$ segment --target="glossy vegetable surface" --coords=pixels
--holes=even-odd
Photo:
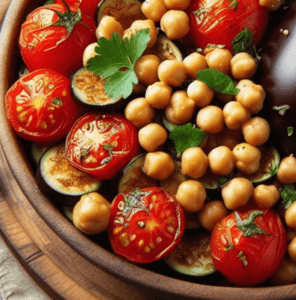
[[[268,21],[268,10],[259,4],[259,1],[255,0],[249,0],[245,1],[239,0],[219,0],[215,1],[205,0],[192,0],[188,10],[190,21],[190,34],[195,44],[205,50],[208,44],[220,45],[224,45],[228,50],[232,51],[232,41],[243,29],[248,28],[253,33],[254,43],[257,44],[260,42],[267,27]]]
[[[76,121],[69,134],[66,141],[66,157],[73,166],[83,171],[100,180],[109,179],[115,176],[132,158],[138,154],[139,146],[136,128],[122,116],[111,114],[107,115],[93,112],[94,113],[87,113]]]
[[[5,103],[7,116],[9,123],[19,136],[28,140],[41,143],[47,143],[58,140],[65,137],[76,120],[82,113],[82,107],[75,101],[71,95],[70,85],[71,85],[70,79],[63,75],[61,75],[52,70],[41,69],[30,73],[21,78],[11,87],[6,96]]]
[[[108,230],[109,238],[114,251],[120,256],[135,262],[144,263],[149,263],[158,260],[167,255],[175,248],[180,241],[185,228],[185,220],[183,210],[174,197],[162,189],[157,187],[147,187],[149,188],[137,189],[125,194],[120,194],[116,196],[111,205],[111,217]]]
[[[91,43],[96,41],[95,32],[96,29],[94,19],[84,14],[79,10],[75,12],[70,11],[66,5],[60,4],[52,4],[40,7],[36,9],[30,14],[22,25],[19,40],[19,44],[21,55],[28,69],[32,71],[43,68],[49,68],[66,75],[71,73],[82,67],[82,58],[85,47]]]
[[[221,273],[234,284],[245,286],[258,284],[266,280],[276,271],[282,260],[286,251],[287,241],[286,233],[283,225],[277,213],[271,209],[265,210],[249,207],[243,207],[224,218],[214,227],[211,238],[210,245],[214,264]]]
[[[296,104],[295,97],[296,75],[296,61],[295,57],[296,39],[295,25],[296,19],[296,2],[292,2],[289,9],[285,10],[281,9],[280,11],[275,13],[274,17],[271,21],[271,27],[266,36],[262,53],[262,57],[254,80],[263,86],[266,93],[266,99],[263,113],[269,122],[271,127],[271,136],[281,154],[285,156],[292,154],[296,155],[296,141],[295,137],[296,127]],[[294,133],[289,136],[289,127]]]

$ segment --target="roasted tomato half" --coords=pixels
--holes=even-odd
[[[210,45],[220,45],[231,51],[232,51],[232,40],[242,31],[247,28],[253,33],[253,40],[255,45],[259,44],[268,25],[268,10],[264,7],[260,5],[258,0],[192,0],[189,7],[188,11],[190,22],[190,35],[197,46],[202,48],[202,49],[214,47]]]
[[[22,25],[19,40],[19,44],[21,55],[28,69],[32,71],[43,68],[52,69],[62,74],[66,75],[72,73],[82,67],[82,60],[84,49],[90,44],[96,41],[95,31],[96,27],[94,19],[84,14],[78,9],[76,12],[72,12],[67,5],[61,4],[53,4],[40,7],[36,9],[30,14]]]
[[[246,207],[232,213],[223,219],[214,227],[211,238],[210,245],[214,264],[221,273],[233,283],[241,286],[256,285],[268,279],[278,268],[284,256],[287,245],[287,239],[284,227],[277,213],[271,209],[266,210],[256,209],[251,209]]]
[[[134,156],[138,155],[139,151],[138,135],[136,127],[126,120],[123,116],[115,114],[87,113],[78,119],[70,131],[66,141],[66,157],[73,166],[83,171],[100,180],[110,179],[116,175]]]
[[[146,188],[133,190],[127,193],[122,193],[115,197],[111,205],[111,216],[108,229],[109,238],[113,249],[116,254],[131,261],[139,263],[149,263],[158,260],[167,255],[175,248],[180,241],[184,232],[185,226],[185,220],[183,210],[174,197],[164,190],[158,187],[150,187]]]
[[[77,118],[81,116],[83,112],[82,106],[71,96],[71,79],[52,70],[41,69],[28,74],[20,78],[9,90],[6,95],[5,104],[8,121],[17,134],[23,138],[34,142],[45,143],[56,141],[66,136],[75,122]]]

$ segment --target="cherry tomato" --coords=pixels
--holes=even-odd
[[[190,21],[190,34],[195,44],[203,49],[205,49],[209,44],[220,45],[224,45],[228,50],[232,51],[232,40],[242,31],[247,28],[253,33],[253,40],[255,45],[259,44],[268,25],[268,10],[264,7],[260,5],[258,0],[218,0],[214,1],[210,0],[192,0],[190,4],[188,12]]]
[[[30,14],[22,25],[19,40],[19,44],[21,55],[26,65],[30,71],[44,68],[48,69],[52,69],[62,74],[69,74],[79,69],[82,65],[82,59],[84,50],[86,46],[96,41],[95,31],[96,27],[94,19],[84,14],[78,8],[77,12],[72,12],[66,5],[58,4],[52,4],[40,7],[36,9]]]
[[[87,113],[78,119],[70,131],[66,141],[66,156],[71,164],[78,169],[83,171],[100,180],[109,179],[115,176],[134,156],[138,155],[139,151],[138,135],[136,127],[126,120],[123,116],[114,114]]]
[[[182,208],[172,195],[158,187],[150,187],[146,188],[133,190],[127,193],[122,193],[116,196],[111,205],[111,216],[108,229],[109,238],[113,249],[116,254],[131,261],[141,263],[149,263],[158,260],[167,255],[177,246],[181,239],[185,228],[185,220]]]
[[[82,106],[71,96],[71,79],[52,70],[41,69],[28,74],[20,78],[8,91],[5,98],[5,103],[8,122],[17,133],[23,138],[32,141],[42,143],[53,142],[65,137],[68,133],[78,117],[83,114]]]
[[[245,286],[258,284],[269,278],[278,268],[284,256],[287,245],[287,236],[283,225],[277,213],[271,209],[266,210],[258,209],[250,209],[250,207],[245,207],[232,213],[223,219],[214,227],[211,238],[210,245],[214,264],[219,271],[234,284]]]

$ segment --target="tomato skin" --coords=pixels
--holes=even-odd
[[[150,263],[166,256],[173,251],[180,241],[183,235],[185,228],[185,219],[183,210],[180,205],[173,196],[161,188],[157,187],[149,187],[141,189],[134,190],[124,194],[117,195],[111,204],[111,215],[108,230],[109,239],[113,249],[116,254],[131,261],[139,263]]]
[[[22,25],[19,40],[19,44],[21,55],[29,71],[46,68],[47,69],[52,69],[62,74],[67,75],[74,72],[82,67],[82,59],[84,50],[87,45],[96,41],[95,31],[96,27],[94,19],[84,14],[79,10],[75,13],[68,10],[66,6],[59,4],[53,4],[40,7],[36,9],[30,14]],[[70,25],[69,21],[64,21],[67,19],[76,19]]]
[[[188,13],[190,21],[190,35],[195,44],[205,50],[208,44],[225,45],[225,48],[231,51],[233,50],[232,41],[240,32],[247,28],[253,33],[253,40],[255,45],[259,44],[267,28],[269,14],[267,9],[259,4],[259,0],[217,0],[213,1],[209,0],[192,0],[188,9]]]
[[[44,143],[53,142],[65,137],[78,117],[82,115],[83,111],[82,106],[71,96],[71,79],[52,70],[45,69],[41,69],[28,74],[20,78],[8,91],[5,98],[5,105],[8,122],[18,135],[27,140],[39,143]]]
[[[268,234],[256,234],[249,236],[244,236],[242,231],[237,227],[237,223],[234,212],[223,219],[214,227],[211,238],[210,245],[214,264],[219,271],[234,284],[244,286],[249,286],[258,284],[263,282],[271,276],[278,268],[285,254],[287,245],[287,238],[285,229],[277,213],[271,209],[266,210],[252,209],[245,207],[237,211],[242,220],[248,219],[251,212],[258,211],[264,212],[254,219],[254,224]]]
[[[78,119],[71,129],[66,140],[66,156],[70,163],[76,168],[89,174],[95,178],[100,180],[111,179],[135,156],[139,154],[139,148],[138,135],[136,127],[126,120],[122,115],[112,114],[104,114],[93,112],[89,112]]]

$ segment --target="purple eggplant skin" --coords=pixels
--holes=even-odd
[[[288,9],[284,4],[282,8],[274,14],[270,21],[270,28],[263,42],[261,59],[259,63],[256,75],[253,79],[255,83],[262,85],[266,93],[265,103],[261,115],[267,119],[271,127],[271,135],[270,139],[272,144],[279,150],[280,154],[284,157],[293,154],[296,158],[296,0],[290,3]],[[273,109],[277,106],[283,105],[289,105],[290,107],[283,116],[277,111]],[[293,127],[294,133],[290,136],[288,136],[288,127]]]

